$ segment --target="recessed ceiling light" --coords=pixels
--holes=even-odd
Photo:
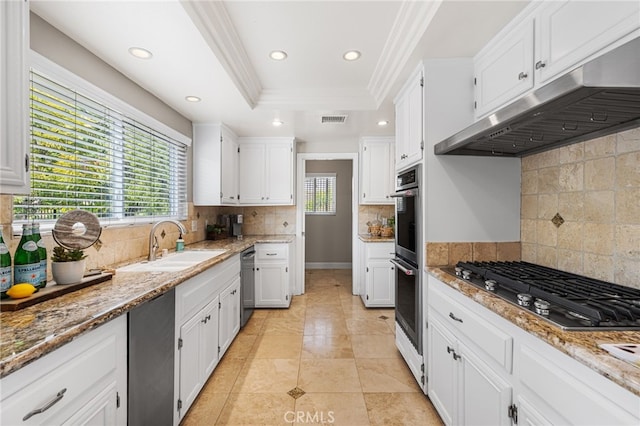
[[[201,100],[201,98],[196,96],[186,96],[185,99],[190,102],[200,102]]]
[[[345,52],[343,56],[343,59],[348,61],[352,61],[356,60],[360,58],[361,54],[359,51],[354,50],[350,50],[350,51]]]
[[[389,124],[389,121],[385,120],[381,120],[377,122],[378,126],[385,126]]]
[[[283,121],[276,119],[274,119],[272,123],[273,126],[278,127],[282,126],[284,123]]]
[[[148,59],[152,58],[153,54],[150,51],[143,48],[137,47],[130,47],[128,50],[131,55],[137,58],[142,59]]]
[[[277,50],[275,50],[269,53],[270,58],[277,61],[281,61],[286,59],[288,55],[287,54],[285,51]]]

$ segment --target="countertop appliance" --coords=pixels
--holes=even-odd
[[[577,331],[582,330],[592,331],[603,330],[640,330],[640,290],[525,262],[459,262],[455,268],[444,269],[449,273],[455,275],[484,290],[493,293],[500,298],[529,311],[535,315],[565,330]]]
[[[240,297],[242,305],[241,314],[241,327],[245,326],[253,312],[255,307],[255,250],[253,245],[251,247],[244,250],[241,254],[241,276]]]
[[[175,406],[174,389],[175,312],[175,290],[173,289],[152,300],[140,305],[128,313],[128,425],[172,425]]]
[[[523,156],[569,144],[602,136],[640,125],[640,41],[639,37],[589,62],[537,89],[476,122],[452,136],[435,145],[434,150],[435,154]]]

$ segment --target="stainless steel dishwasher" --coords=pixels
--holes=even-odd
[[[252,246],[241,253],[241,282],[240,297],[242,302],[241,317],[241,327],[244,327],[252,314],[255,307],[255,251],[254,246]]]
[[[175,290],[173,289],[166,293],[131,310],[128,315],[128,425],[133,426],[141,425],[168,426],[173,425],[173,415],[175,407],[174,394],[175,296]]]

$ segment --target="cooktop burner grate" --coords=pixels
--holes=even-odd
[[[527,294],[538,300],[543,300],[550,303],[553,314],[543,316],[567,329],[596,327],[618,329],[640,329],[640,290],[619,285],[525,262],[459,262],[457,266],[463,270],[471,271],[470,282],[484,288],[484,280],[495,280],[500,291],[494,291],[498,296],[513,303],[517,302],[517,294]]]

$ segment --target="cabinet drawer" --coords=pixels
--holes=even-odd
[[[486,320],[460,304],[431,285],[433,281],[430,279],[429,294],[429,308],[442,316],[445,324],[454,330],[463,333],[467,341],[471,342],[483,351],[508,372],[511,372],[513,347],[513,338],[496,327]]]
[[[256,259],[261,261],[270,260],[275,260],[286,261],[288,258],[288,248],[287,244],[261,244],[256,246]]]
[[[122,336],[126,335],[126,317],[121,317],[81,338],[64,346],[7,377],[2,382],[2,407],[1,424],[14,425],[59,424],[69,419],[99,393],[106,388],[114,388],[114,384],[117,380],[118,352],[124,350],[114,327],[119,325]],[[30,411],[50,405],[48,409],[23,421]],[[115,403],[115,391],[112,395]]]
[[[395,254],[395,248],[394,243],[389,242],[381,243],[366,243],[366,247],[367,259],[392,259]]]

